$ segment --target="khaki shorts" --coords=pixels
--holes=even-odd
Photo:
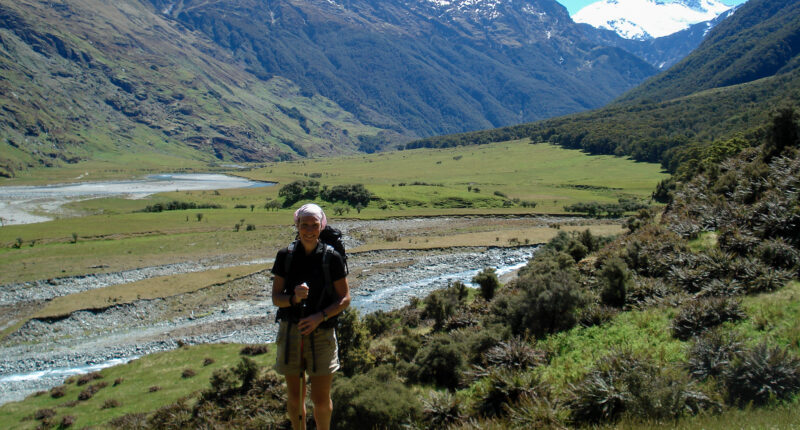
[[[327,375],[339,370],[338,347],[334,328],[318,328],[309,335],[301,336],[297,324],[286,321],[280,321],[276,344],[277,356],[275,368],[276,372],[282,375],[299,375],[304,371],[311,376]],[[288,336],[289,341],[288,350],[288,363],[286,359],[287,348],[286,341]],[[312,335],[313,337],[313,349],[312,346]]]

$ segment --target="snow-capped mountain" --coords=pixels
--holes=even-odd
[[[629,39],[646,40],[666,36],[688,28],[694,24],[712,20],[732,8],[716,0],[602,0],[584,7],[572,17],[575,22],[584,23],[597,27],[611,30],[623,37]]]

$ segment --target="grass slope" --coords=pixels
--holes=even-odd
[[[99,372],[102,378],[81,386],[77,386],[77,377],[72,377],[72,382],[64,384],[65,396],[55,399],[48,393],[31,396],[26,401],[6,404],[0,407],[0,420],[4,428],[27,429],[38,428],[40,421],[33,419],[35,412],[44,409],[53,409],[57,414],[50,420],[57,425],[68,415],[75,418],[71,428],[83,428],[90,427],[105,428],[110,419],[130,413],[152,411],[184,397],[190,397],[207,388],[209,379],[214,371],[224,367],[233,367],[240,361],[241,344],[207,344],[179,348],[172,351],[148,355],[125,364],[112,367]],[[109,384],[87,400],[78,402],[78,395],[89,386],[102,382]],[[264,366],[271,365],[275,358],[274,347],[267,354],[252,357],[258,364]],[[194,377],[182,377],[187,368],[196,372]],[[119,401],[119,407],[103,407],[111,400]],[[213,363],[205,364],[207,358],[213,359]]]

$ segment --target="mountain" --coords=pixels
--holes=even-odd
[[[552,0],[218,0],[150,0],[158,10],[192,30],[202,33],[229,51],[254,74],[264,79],[279,75],[299,84],[305,93],[322,95],[336,102],[365,123],[424,136],[495,127],[540,119],[602,106],[655,72],[655,68],[628,52],[602,43],[573,23],[564,7]]]
[[[327,155],[357,151],[363,137],[375,137],[381,130],[362,123],[333,102],[316,95],[301,92],[297,85],[283,76],[261,81],[245,70],[227,52],[199,34],[159,15],[150,4],[134,0],[72,0],[68,1],[2,0],[0,4],[0,176],[12,177],[21,170],[93,160],[137,165],[141,167],[227,161],[233,162],[288,159],[308,155]]]
[[[800,2],[779,0],[749,0],[732,15],[711,30],[701,45],[690,55],[668,70],[652,78],[602,109],[505,128],[426,139],[409,143],[406,147],[443,147],[499,141],[529,137],[535,142],[547,141],[589,152],[629,156],[642,161],[661,162],[668,171],[675,172],[681,164],[695,162],[704,151],[727,151],[740,145],[742,136],[763,134],[762,125],[769,122],[776,109],[785,106],[800,106]]]
[[[611,30],[597,29],[593,28],[596,39],[601,43],[624,49],[649,63],[660,70],[666,70],[684,58],[701,44],[710,30],[733,14],[738,7],[738,5],[721,14],[712,20],[694,24],[683,30],[665,36],[643,40],[622,38],[615,32]],[[581,24],[590,27],[588,24]]]
[[[624,38],[640,40],[645,40],[663,37],[687,29],[692,25],[712,20],[731,8],[717,0],[603,0],[588,5],[580,10],[572,17],[575,22],[589,24],[594,27],[612,30]]]

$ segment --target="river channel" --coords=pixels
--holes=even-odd
[[[200,300],[190,294],[169,299],[143,300],[99,311],[79,311],[60,321],[32,320],[0,343],[0,404],[21,399],[34,392],[60,385],[65,377],[123,363],[147,354],[176,348],[179,342],[190,344],[217,342],[258,343],[273,342],[275,337],[274,308],[268,293],[269,274],[260,272],[225,286],[225,299],[206,305],[201,316],[189,311],[177,315],[170,311],[177,305],[191,307],[194,300]],[[395,309],[407,304],[412,297],[422,298],[430,292],[458,281],[471,285],[471,278],[486,267],[494,267],[501,276],[519,268],[532,258],[537,246],[512,247],[497,247],[457,248],[425,251],[399,250],[372,251],[350,255],[349,263],[351,269],[353,305],[363,315],[374,311]],[[193,262],[192,265],[174,265],[137,269],[140,273],[126,273],[119,282],[167,273],[185,273],[198,270],[197,266],[218,267],[218,262]],[[59,290],[68,295],[71,288],[86,289],[84,277],[59,279]],[[42,300],[31,290],[31,296],[14,295],[12,301]],[[115,283],[114,279],[103,279],[101,284]],[[260,260],[246,263],[261,264],[269,261]]]
[[[0,225],[27,224],[48,221],[62,213],[62,206],[69,202],[104,197],[119,196],[132,199],[142,198],[160,192],[260,187],[274,185],[273,183],[253,181],[243,178],[220,174],[156,174],[140,180],[89,182],[40,186],[0,186]]]

